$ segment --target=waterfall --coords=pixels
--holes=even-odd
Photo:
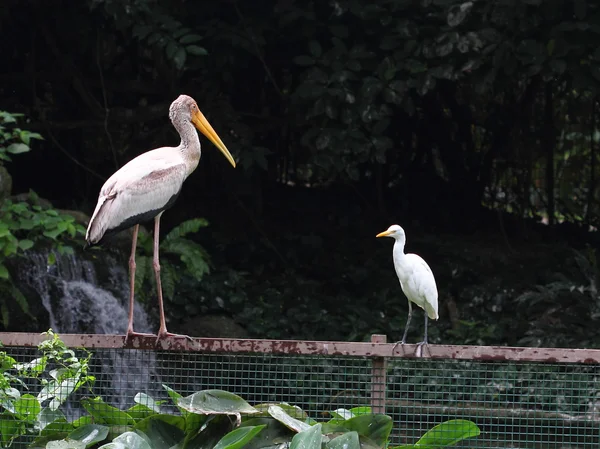
[[[127,328],[129,292],[129,279],[127,271],[111,254],[96,252],[98,260],[93,260],[95,255],[60,255],[55,253],[56,261],[53,265],[48,263],[49,252],[29,252],[17,276],[18,283],[29,287],[34,290],[49,315],[49,327],[58,333],[124,334]],[[97,350],[98,356],[93,357],[91,363],[92,374],[96,377],[94,392],[112,405],[122,408],[133,404],[133,399],[136,393],[145,391],[159,380],[155,354],[151,351],[129,351]],[[134,306],[134,322],[135,330],[141,332],[150,332],[154,330],[144,309],[136,302]],[[100,275],[95,268],[95,263],[104,270]],[[68,408],[69,415],[76,416],[78,412]]]

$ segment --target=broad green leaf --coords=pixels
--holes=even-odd
[[[0,279],[8,279],[9,277],[9,273],[5,265],[1,263],[0,264]]]
[[[222,437],[233,430],[233,421],[229,416],[223,415],[210,415],[206,417],[206,421],[201,428],[201,431],[190,434],[186,434],[183,444],[183,448],[206,449],[213,449],[216,444],[222,439]]]
[[[65,439],[55,441],[49,441],[46,445],[46,449],[85,449],[86,445],[80,441]]]
[[[297,419],[292,417],[285,412],[280,406],[270,406],[268,410],[269,414],[280,422],[287,427],[297,432],[301,432],[309,429],[311,426]]]
[[[243,421],[241,425],[242,427],[249,426],[264,426],[264,429],[260,433],[260,435],[249,442],[243,449],[260,449],[279,445],[283,443],[289,443],[296,432],[294,432],[272,417],[264,417],[256,418],[252,417]]]
[[[152,449],[169,449],[183,439],[185,435],[183,429],[185,429],[185,420],[183,417],[170,415],[154,415],[141,421],[135,425],[135,429],[144,433],[152,443]]]
[[[221,390],[204,390],[185,397],[180,398],[176,401],[179,406],[192,413],[205,414],[215,414],[236,415],[260,413],[258,411],[239,396],[229,392]]]
[[[13,143],[7,146],[6,150],[7,152],[13,154],[17,154],[24,153],[30,151],[30,147],[24,143]]]
[[[14,407],[16,414],[21,415],[25,420],[29,422],[33,422],[37,421],[38,415],[41,411],[41,407],[39,402],[34,396],[29,394],[26,394],[14,402]]]
[[[24,251],[29,249],[33,247],[34,246],[34,242],[32,240],[26,239],[21,239],[23,240],[19,240],[19,244],[20,249]]]
[[[90,415],[85,415],[76,420],[72,422],[73,427],[76,428],[89,424],[93,423],[93,419]]]
[[[308,429],[303,431],[299,433],[294,436],[290,445],[289,449],[321,449],[322,437],[321,428],[321,424],[316,424]]]
[[[4,447],[7,447],[11,440],[16,437],[20,435],[24,434],[25,430],[24,422],[17,419],[13,416],[7,413],[2,413],[0,416],[0,430],[1,440]]]
[[[48,436],[57,433],[64,433],[64,432],[68,433],[74,430],[73,424],[68,422],[64,417],[59,417],[52,422],[46,425],[41,432],[41,436]]]
[[[372,414],[372,408],[368,406],[361,406],[359,407],[355,407],[350,409],[350,412],[355,416],[370,414]]]
[[[179,398],[182,398],[182,395],[177,392],[166,385],[162,383],[162,386],[167,392],[172,401],[173,405],[175,405],[184,416],[188,414],[189,412],[183,408],[178,405],[178,402]]]
[[[351,418],[355,415],[349,410],[342,408],[329,412],[333,417],[338,419],[339,420],[346,420]]]
[[[360,415],[347,420],[342,425],[350,430],[357,431],[360,436],[365,436],[374,442],[379,446],[384,446],[388,440],[393,424],[391,417],[383,414],[373,414],[369,415]]]
[[[359,436],[356,431],[352,431],[343,434],[333,439],[326,444],[326,449],[362,449],[359,441]]]
[[[285,403],[263,403],[254,406],[261,414],[256,416],[271,416],[268,412],[269,407],[273,406],[277,406],[284,410],[287,414],[294,418],[302,420],[308,420],[309,418],[308,414],[298,406],[293,406],[289,404]]]
[[[476,424],[468,420],[456,419],[458,420],[450,420],[435,426],[427,432],[415,443],[415,447],[444,447],[452,445],[462,440],[480,435],[480,430]]]
[[[203,39],[203,37],[199,35],[195,34],[187,34],[180,38],[179,42],[182,44],[190,44],[198,42]]]
[[[266,427],[265,425],[261,425],[257,426],[247,426],[238,428],[230,432],[226,435],[215,445],[213,449],[241,449]]]
[[[108,427],[96,424],[88,424],[77,428],[68,435],[68,439],[72,440],[76,440],[84,443],[87,448],[93,444],[104,441],[108,435],[109,429]]]
[[[147,418],[156,414],[157,413],[145,406],[140,404],[136,404],[125,411],[137,422],[143,419]]]
[[[90,415],[94,417],[96,422],[108,425],[115,425],[119,426],[128,425],[133,425],[134,421],[132,417],[125,412],[122,411],[103,402],[101,398],[85,398],[80,401],[82,405]]]
[[[66,418],[63,412],[59,410],[53,410],[47,407],[43,408],[37,418],[38,423],[38,427],[42,430],[47,426],[55,421],[60,420],[66,422]]]
[[[135,395],[134,400],[137,404],[143,405],[157,413],[160,413],[160,405],[150,396],[142,392],[140,392]]]
[[[154,446],[154,440],[152,440],[153,446],[151,447],[147,440],[138,434],[134,432],[125,432],[113,440],[112,444],[121,444],[124,448],[129,449],[153,449],[158,446]],[[101,447],[105,447],[105,445]]]
[[[206,55],[208,55],[208,51],[204,48],[197,45],[188,45],[184,48],[189,54],[201,56]]]

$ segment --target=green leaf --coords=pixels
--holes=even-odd
[[[161,446],[157,446],[162,442],[156,441],[156,446],[154,440],[151,440],[148,436],[148,441],[142,436],[134,432],[125,432],[114,439],[112,443],[101,446],[101,448],[110,449],[115,449],[119,448],[126,449],[154,449]],[[152,446],[150,446],[149,441],[152,441]]]
[[[44,436],[50,436],[59,433],[64,433],[68,435],[68,433],[74,430],[74,426],[70,423],[63,417],[59,417],[49,424],[42,430],[41,435]]]
[[[33,247],[34,246],[34,242],[32,240],[26,239],[21,239],[23,240],[19,240],[19,244],[18,244],[21,250],[25,251]]]
[[[182,398],[182,395],[177,392],[166,385],[162,384],[163,389],[165,389],[172,401],[173,405],[174,405],[179,409],[183,416],[187,415],[189,412],[178,405],[178,402],[179,398]]]
[[[0,430],[1,440],[4,447],[8,446],[12,439],[17,437],[25,433],[25,426],[23,421],[17,420],[14,416],[7,413],[2,413],[0,416]]]
[[[95,418],[96,422],[112,426],[120,426],[133,425],[134,421],[132,417],[125,412],[107,404],[100,398],[83,398],[81,403],[88,413]]]
[[[144,406],[152,410],[157,413],[160,413],[160,405],[150,396],[142,392],[140,392],[135,395],[134,400],[136,403]]]
[[[180,442],[184,437],[185,420],[183,417],[170,415],[154,415],[141,421],[135,425],[135,429],[144,433],[152,443],[152,449],[168,449]]]
[[[16,414],[22,416],[26,421],[31,422],[37,422],[38,415],[41,411],[41,407],[38,401],[34,396],[29,394],[26,394],[21,396],[18,400],[14,402],[14,407]]]
[[[156,414],[154,411],[145,406],[140,404],[136,404],[125,411],[137,422]]]
[[[53,410],[47,407],[42,409],[37,418],[38,423],[38,427],[42,430],[47,426],[55,421],[60,420],[66,421],[65,416],[62,411],[58,410]]]
[[[0,263],[0,279],[9,279],[10,276],[8,270],[4,264]]]
[[[350,432],[347,432],[333,439],[326,444],[326,449],[360,449],[361,447],[358,434],[355,430]]]
[[[46,449],[85,449],[86,444],[79,441],[73,440],[63,439],[61,440],[53,441],[49,441],[46,445]]]
[[[284,426],[278,421],[270,417],[266,418],[265,417],[257,418],[252,417],[244,419],[241,425],[242,427],[249,426],[266,426],[260,433],[259,437],[255,438],[246,445],[243,449],[261,449],[267,446],[266,442],[289,442],[296,433]]]
[[[30,147],[24,143],[13,143],[7,146],[6,150],[7,152],[13,154],[18,154],[28,152],[30,151]]]
[[[476,424],[468,420],[456,419],[458,420],[450,420],[435,426],[427,432],[415,443],[415,447],[434,447],[444,447],[453,445],[462,440],[480,435],[480,430]]]
[[[268,413],[274,418],[290,429],[297,432],[301,432],[307,430],[310,426],[310,425],[291,416],[279,406],[273,405],[268,408]]]
[[[189,54],[201,56],[208,55],[208,51],[204,48],[197,45],[188,45],[184,48]]]
[[[83,426],[79,427],[71,432],[68,436],[69,439],[79,441],[85,444],[86,448],[94,444],[102,441],[106,439],[108,435],[109,427],[96,424],[88,424]]]
[[[321,424],[316,424],[308,429],[297,434],[293,438],[289,449],[320,449],[322,441]]]
[[[357,431],[359,435],[367,437],[379,446],[383,446],[389,438],[393,424],[391,417],[383,414],[371,414],[369,415],[359,415],[345,421],[343,424],[348,430],[353,430]]]
[[[180,38],[179,41],[182,44],[190,44],[198,42],[202,40],[203,38],[202,36],[195,34],[187,34]]]
[[[261,425],[257,426],[247,426],[238,428],[230,432],[226,435],[215,445],[213,449],[241,449],[266,427],[266,425]]]
[[[252,414],[259,412],[239,396],[229,392],[215,389],[216,390],[205,390],[198,392],[186,397],[179,398],[177,402],[179,406],[192,413],[205,414],[218,414],[229,415]]]

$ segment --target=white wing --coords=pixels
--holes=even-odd
[[[409,299],[419,306],[423,308],[431,319],[438,319],[438,293],[435,279],[432,270],[425,261],[419,256],[415,254],[406,254],[406,263],[403,265],[406,271],[401,282],[403,290]]]
[[[102,187],[96,208],[90,222],[86,235],[86,239],[91,245],[99,242],[106,232],[123,226],[129,222],[135,222],[137,218],[155,215],[172,201],[178,194],[186,177],[186,169],[184,161],[174,149],[165,147],[150,151],[137,157],[125,165],[111,176]]]

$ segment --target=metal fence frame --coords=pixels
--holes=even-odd
[[[386,413],[386,369],[388,359],[399,358],[412,359],[417,358],[424,359],[519,362],[579,364],[600,364],[600,349],[540,348],[493,346],[441,345],[429,345],[422,347],[412,344],[399,345],[388,343],[385,335],[373,335],[370,342],[349,342],[249,339],[217,338],[188,338],[168,337],[157,342],[156,338],[151,336],[136,336],[128,340],[123,335],[77,334],[60,334],[62,341],[70,348],[134,349],[192,352],[239,354],[259,354],[313,356],[350,356],[370,358],[372,362],[371,377],[372,381],[371,396],[371,405],[374,413]],[[46,338],[43,334],[29,333],[0,333],[0,342],[7,347],[36,347]]]

